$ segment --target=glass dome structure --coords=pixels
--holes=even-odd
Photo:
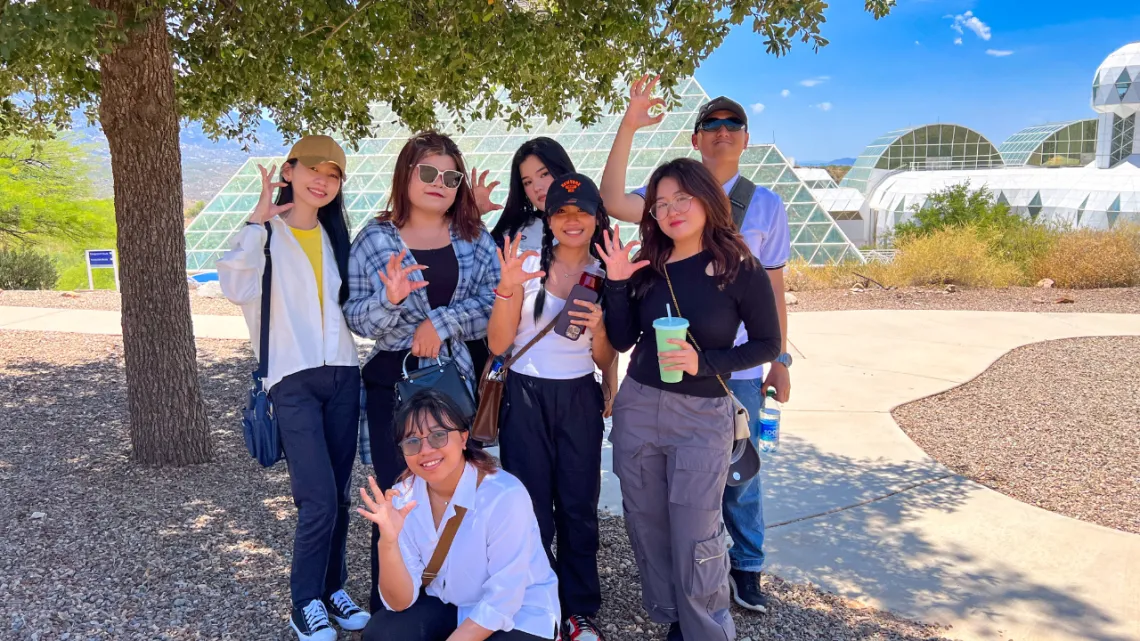
[[[891,171],[909,171],[994,168],[1004,166],[1001,155],[993,144],[981,133],[963,126],[951,124],[930,124],[891,131],[874,140],[866,147],[839,186],[855,188],[867,195],[877,181]]]
[[[1063,122],[1051,123],[1026,128],[1012,135],[999,146],[999,151],[1006,166],[1043,166],[1050,167],[1087,165],[1095,161],[1098,126],[1096,118]]]

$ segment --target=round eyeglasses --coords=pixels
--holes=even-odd
[[[659,201],[653,205],[650,211],[652,217],[656,220],[661,220],[668,217],[670,208],[674,212],[681,214],[688,212],[690,210],[694,196],[684,195],[675,198],[671,203],[666,201]]]
[[[439,428],[429,432],[426,439],[418,436],[409,437],[399,442],[398,445],[404,456],[414,456],[421,452],[424,440],[434,449],[442,449],[448,442],[450,432],[454,432],[461,431],[456,429]]]

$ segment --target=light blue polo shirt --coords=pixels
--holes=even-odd
[[[769,189],[757,186],[750,203],[747,208],[740,232],[751,252],[766,270],[783,269],[790,257],[790,236],[786,209],[780,197]],[[763,365],[755,368],[736,372],[731,376],[735,379],[755,379],[764,377]],[[743,324],[739,327],[735,345],[740,345],[747,341],[747,334]],[[728,195],[740,177],[739,173],[722,186]],[[632,192],[645,199],[646,186]]]

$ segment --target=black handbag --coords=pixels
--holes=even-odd
[[[264,248],[265,266],[262,279],[261,320],[259,343],[259,367],[252,374],[253,383],[248,396],[247,405],[242,414],[242,422],[245,444],[250,455],[265,467],[270,467],[284,457],[280,439],[276,415],[268,391],[264,389],[264,379],[268,373],[271,281],[272,267],[270,252],[270,244],[272,233],[270,225],[266,222],[267,237]]]
[[[437,358],[435,364],[420,368],[410,372],[407,369],[407,359],[411,356],[411,352],[405,357],[402,368],[403,379],[396,384],[397,402],[402,405],[417,392],[424,389],[433,389],[446,395],[458,406],[465,421],[470,421],[476,412],[476,404],[466,377],[462,374],[454,360]]]

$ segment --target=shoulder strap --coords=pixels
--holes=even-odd
[[[507,370],[533,346],[549,333],[555,326],[561,314],[557,314],[547,325],[516,353],[504,362],[502,370]]]
[[[267,232],[267,236],[264,247],[265,263],[261,286],[261,305],[259,351],[259,365],[257,373],[258,385],[262,385],[262,381],[268,374],[270,315],[271,285],[272,264],[270,246],[272,235],[272,229],[268,220],[264,225]]]
[[[729,197],[732,209],[733,221],[738,232],[741,228],[749,205],[752,199],[756,189],[756,185],[741,175],[737,180],[729,194]]]
[[[421,577],[421,587],[426,588],[438,575],[454,541],[459,528],[467,512],[467,508],[456,505],[454,516],[449,519],[430,560]],[[477,477],[476,490],[480,486],[485,477],[485,473],[480,470]]]

